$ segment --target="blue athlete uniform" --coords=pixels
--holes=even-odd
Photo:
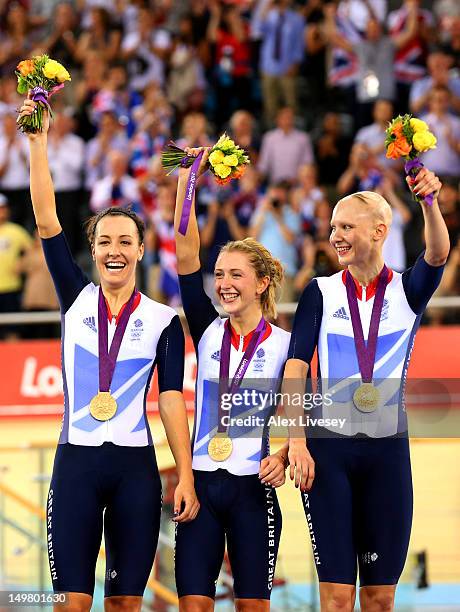
[[[225,327],[230,320],[222,320],[203,288],[202,272],[179,276],[183,306],[197,355],[198,366],[195,399],[195,419],[193,435],[193,465],[196,491],[200,504],[200,511],[194,521],[177,525],[176,538],[176,585],[179,596],[196,595],[215,597],[216,582],[222,565],[226,542],[234,580],[234,593],[236,598],[270,599],[281,528],[281,514],[274,488],[261,484],[258,476],[260,461],[269,453],[267,420],[276,407],[267,402],[263,408],[257,404],[230,407],[228,435],[233,441],[233,453],[224,461],[214,462],[208,454],[208,443],[218,429],[218,389],[221,345]],[[279,384],[287,354],[290,334],[275,326],[267,324],[263,337],[248,367],[240,389],[266,391]],[[239,337],[232,328],[229,376],[233,377],[252,336]],[[237,417],[256,417],[245,425],[236,422]]]
[[[146,397],[155,366],[158,370],[159,391],[182,390],[184,354],[184,337],[179,318],[173,309],[153,301],[143,294],[137,293],[121,345],[110,389],[118,404],[116,415],[103,423],[93,418],[89,410],[89,403],[99,389],[98,326],[98,288],[85,276],[73,260],[63,233],[42,241],[46,259],[60,301],[62,320],[62,365],[65,407],[60,438],[55,459],[47,506],[48,552],[53,588],[57,591],[80,592],[93,595],[96,562],[104,529],[106,556],[105,596],[124,595],[142,596],[152,567],[158,539],[161,509],[161,484],[146,413]],[[119,317],[108,315],[108,341],[110,346]]]
[[[330,277],[314,278],[304,290],[296,313],[288,356],[310,364],[316,347],[318,352],[318,376],[324,401],[308,415],[311,424],[316,417],[323,419],[321,428],[306,427],[308,447],[315,462],[315,479],[311,491],[301,494],[312,543],[314,558],[320,582],[356,584],[358,567],[361,586],[397,584],[403,569],[408,549],[412,518],[413,497],[406,411],[404,403],[404,385],[415,335],[425,308],[441,279],[443,268],[430,266],[421,255],[413,267],[401,274],[391,271],[387,283],[379,327],[374,370],[374,385],[380,389],[381,401],[375,413],[358,412],[351,398],[361,381],[347,296],[344,270]],[[378,276],[366,289],[354,281],[365,340],[368,334]]]

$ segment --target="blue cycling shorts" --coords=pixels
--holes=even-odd
[[[125,447],[106,442],[98,447],[61,444],[57,448],[47,504],[48,552],[53,587],[55,591],[77,592],[93,595],[95,580],[95,568],[104,530],[106,556],[105,597],[127,595],[142,596],[153,564],[159,533],[161,506],[161,484],[153,446]]]
[[[270,599],[281,530],[281,514],[275,490],[261,483],[257,475],[236,476],[225,470],[219,469],[213,472],[195,471],[195,489],[201,505],[197,518],[193,521],[176,525],[176,584],[179,597],[190,595],[215,596],[216,584],[224,557],[226,544],[234,581],[234,593],[236,599]]]
[[[406,560],[412,521],[413,499],[409,445],[408,438],[312,438],[308,440],[308,448],[315,462],[315,479],[311,491],[301,494],[313,549],[313,555],[320,582],[329,582],[356,585],[358,569],[360,586],[397,584]]]

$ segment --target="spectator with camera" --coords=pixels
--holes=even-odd
[[[293,208],[290,201],[290,184],[286,181],[281,181],[270,185],[265,196],[261,200],[251,220],[250,229],[250,235],[266,247],[282,263],[285,274],[280,302],[292,302],[295,296],[294,280],[298,267],[297,251],[295,241],[301,230],[301,221],[300,216]]]

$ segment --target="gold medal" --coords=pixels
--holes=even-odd
[[[218,462],[220,461],[224,461],[229,458],[232,453],[233,449],[233,444],[231,439],[227,435],[223,434],[218,434],[209,441],[208,447],[208,453],[211,459]]]
[[[96,419],[100,421],[106,421],[112,418],[116,414],[117,408],[117,403],[114,397],[108,392],[99,391],[98,394],[93,397],[90,403],[90,414]]]
[[[380,401],[380,391],[371,383],[362,383],[355,391],[353,395],[353,401],[356,408],[362,412],[369,413],[374,411],[378,408]]]

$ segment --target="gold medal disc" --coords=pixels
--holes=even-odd
[[[99,391],[97,395],[93,397],[90,403],[90,414],[96,419],[100,421],[106,421],[112,418],[116,414],[117,408],[117,403],[114,397],[108,392]]]
[[[232,453],[233,449],[233,445],[232,441],[228,436],[224,435],[217,435],[211,439],[208,445],[208,453],[211,459],[215,461],[224,461],[229,458]]]
[[[356,408],[362,412],[367,413],[373,412],[378,408],[380,401],[380,391],[371,383],[362,383],[356,390],[353,395],[353,401]]]

